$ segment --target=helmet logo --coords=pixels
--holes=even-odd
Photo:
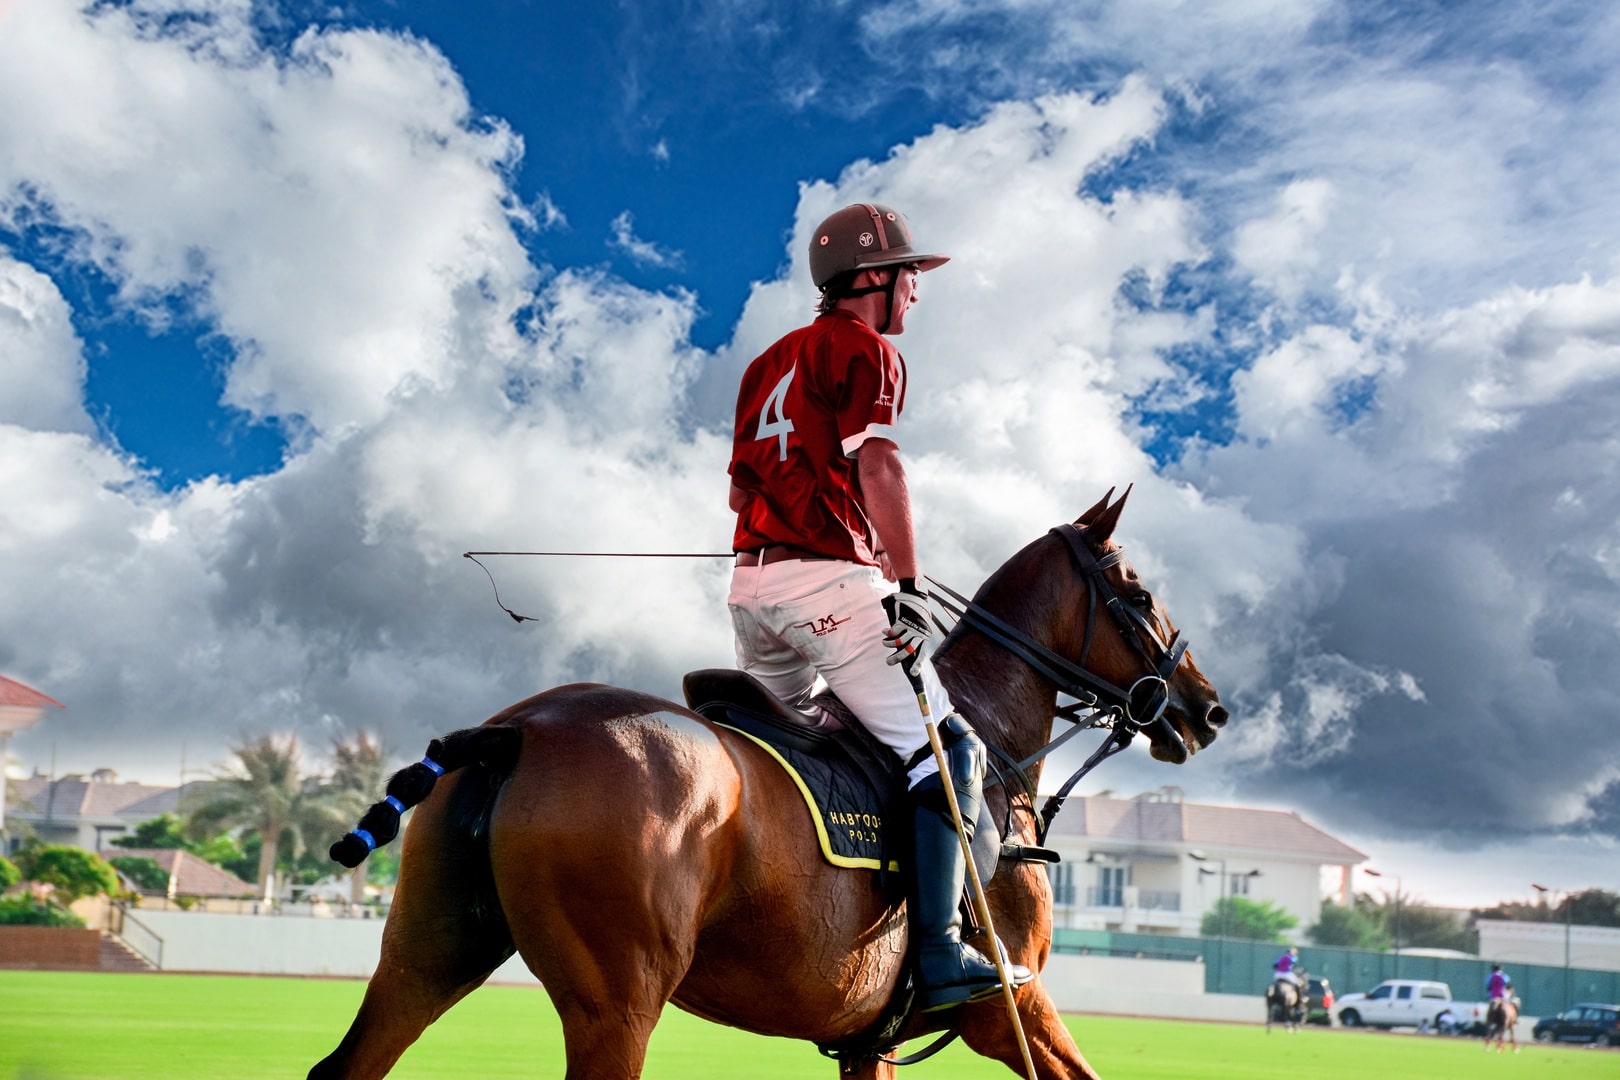
[[[830,236],[826,235],[822,235],[819,240],[820,245],[824,247],[828,245],[830,241]]]
[[[864,232],[859,235],[858,240],[859,245],[864,248],[869,247],[874,243],[874,237],[872,233],[868,232]]]

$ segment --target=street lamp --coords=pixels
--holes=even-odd
[[[1402,887],[1401,876],[1393,875],[1396,881],[1394,947],[1395,958],[1394,969],[1394,978],[1400,978],[1401,934],[1401,897]],[[1374,869],[1363,867],[1364,872],[1368,875],[1377,878],[1387,876]]]
[[[1212,859],[1201,851],[1188,851],[1189,858],[1199,862],[1213,861],[1219,863],[1219,871],[1204,867],[1199,867],[1199,876],[1220,874],[1220,896],[1218,904],[1218,942],[1216,993],[1223,993],[1224,981],[1224,941],[1227,934],[1228,906],[1226,902],[1227,884],[1229,877],[1227,870],[1227,861],[1223,858]],[[1260,869],[1254,869],[1238,876],[1250,878],[1261,876]]]
[[[1566,890],[1555,890],[1562,893],[1565,913],[1564,988],[1564,1008],[1571,1006],[1571,950],[1570,943],[1571,923],[1573,911],[1572,894]],[[1548,895],[1556,891],[1546,886],[1532,883],[1532,888],[1542,894],[1544,902],[1547,902]]]

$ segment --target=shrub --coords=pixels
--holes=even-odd
[[[148,856],[115,856],[107,861],[116,869],[143,890],[152,891],[166,891],[170,874],[158,863]]]
[[[0,899],[0,925],[22,925],[75,928],[85,928],[84,921],[71,912],[57,905],[28,896]]]
[[[57,901],[65,907],[82,898],[118,891],[119,884],[116,874],[110,865],[98,855],[73,847],[57,845],[46,845],[34,852],[27,874],[29,880],[55,886]]]
[[[1206,937],[1223,936],[1238,939],[1277,943],[1285,943],[1284,932],[1298,926],[1298,918],[1269,901],[1256,902],[1243,897],[1226,897],[1203,916],[1200,933]]]
[[[4,856],[0,856],[0,892],[3,892],[20,882],[22,878],[21,872],[17,866]]]

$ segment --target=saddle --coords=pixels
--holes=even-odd
[[[737,731],[763,747],[793,777],[807,804],[824,858],[834,866],[877,870],[887,898],[898,901],[909,872],[909,831],[905,803],[907,764],[866,729],[831,692],[816,696],[815,703],[841,722],[823,729],[808,727],[804,716],[783,703],[750,674],[734,669],[704,669],[687,673],[682,682],[688,707],[713,722]],[[987,887],[1002,853],[999,832],[984,801],[973,831],[973,856],[981,883]]]

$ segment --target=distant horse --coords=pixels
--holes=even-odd
[[[1519,999],[1514,995],[1510,994],[1504,998],[1493,1000],[1487,1010],[1484,1040],[1485,1047],[1488,1052],[1494,1040],[1498,1052],[1505,1052],[1504,1040],[1512,1042],[1515,1053],[1519,1050],[1516,1035],[1516,1026],[1519,1014]]]
[[[1268,987],[1265,994],[1267,1010],[1266,1029],[1269,1034],[1273,1022],[1284,1024],[1287,1031],[1291,1034],[1305,1021],[1305,1002],[1299,986],[1287,979],[1275,979]]]
[[[793,780],[761,746],[668,700],[604,685],[576,684],[552,689],[434,743],[441,781],[422,763],[396,773],[388,792],[406,806],[425,795],[405,831],[399,878],[378,964],[356,1017],[335,1051],[312,1068],[310,1078],[382,1078],[424,1029],[517,951],[548,992],[562,1022],[568,1080],[640,1077],[649,1038],[666,1002],[704,1018],[753,1032],[829,1045],[867,1033],[905,982],[907,943],[905,910],[879,887],[874,873],[835,868],[822,858]],[[1036,754],[1051,737],[1057,693],[1071,668],[1137,721],[1113,731],[1121,749],[1139,723],[1155,758],[1179,764],[1214,739],[1228,717],[1159,603],[1111,539],[1125,499],[1109,504],[1111,492],[1077,520],[1030,543],[993,574],[937,652],[934,664],[954,703],[985,739],[1016,762]],[[1003,856],[987,892],[1009,958],[1038,972],[1050,952],[1052,894],[1043,867]],[[888,1046],[953,1026],[971,1049],[1021,1071],[1022,1055],[1002,998],[915,1016]],[[1097,1080],[1038,978],[1017,990],[1017,1009],[1040,1076]],[[1039,844],[1034,798],[1038,762],[1028,782],[989,785],[985,798],[1010,845]],[[894,1077],[894,1065],[874,1054],[840,1062],[842,1075],[874,1080]],[[1024,657],[988,635],[997,624],[1023,643]]]

